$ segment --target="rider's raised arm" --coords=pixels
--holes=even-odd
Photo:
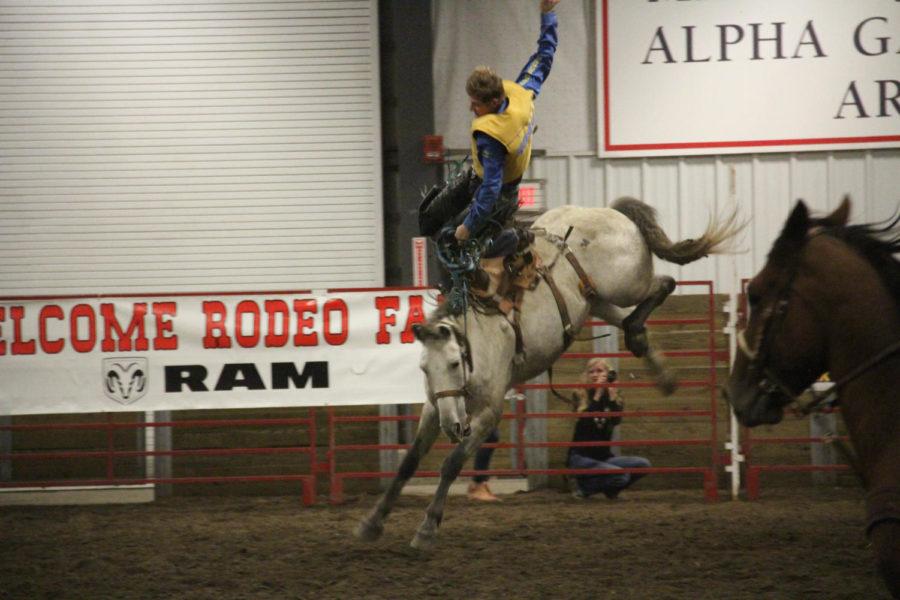
[[[539,94],[543,83],[549,75],[558,42],[557,28],[558,22],[556,14],[552,11],[556,2],[545,1],[540,4],[542,9],[541,18],[541,28],[537,52],[531,56],[516,79],[516,83],[533,92],[535,98]]]

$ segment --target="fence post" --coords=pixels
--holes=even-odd
[[[715,488],[712,492],[712,496],[706,496],[711,500],[717,500],[718,468],[721,461],[718,444],[718,396],[716,346],[716,308],[714,282],[707,280],[708,298],[708,327],[709,379],[710,406],[711,418],[710,428],[711,440],[710,450],[711,470],[713,481],[711,485]]]
[[[836,435],[836,416],[832,413],[812,413],[809,418],[810,438],[818,438]],[[811,461],[812,465],[833,465],[838,463],[833,444],[814,442],[810,444]],[[812,480],[815,484],[834,485],[837,481],[837,473],[831,469],[830,471],[812,471]]]
[[[328,450],[327,455],[329,479],[329,504],[340,504],[343,500],[343,482],[337,471],[336,431],[335,430],[336,422],[335,418],[334,407],[330,406],[327,408],[328,422]]]
[[[547,469],[549,464],[548,448],[524,448],[525,465],[519,465],[514,452],[511,461],[515,466],[513,468]],[[547,442],[548,428],[546,419],[525,419],[523,442]],[[547,412],[547,390],[539,390],[527,390],[524,395],[525,413]],[[527,475],[527,489],[532,490],[548,486],[548,475]],[[529,383],[547,383],[547,376],[542,374]],[[520,398],[522,395],[517,394],[512,398]],[[518,435],[516,431],[515,436],[518,442]]]
[[[135,438],[135,447],[138,452],[151,452],[152,442],[147,424],[152,420],[152,412],[144,412],[136,414],[136,417],[143,426],[134,428]],[[150,474],[152,467],[152,462],[149,456],[145,455],[139,455],[136,459],[136,476],[146,478],[150,478]]]
[[[729,441],[725,443],[725,447],[730,453],[730,459],[729,464],[725,466],[725,470],[730,476],[731,496],[733,500],[739,497],[741,478],[741,464],[745,458],[741,453],[740,426],[733,408],[729,407]],[[737,328],[739,313],[739,305],[737,293],[733,288],[724,309],[728,315],[728,319],[724,329],[728,339],[729,359],[729,374],[732,369],[737,350]]]
[[[304,485],[304,504],[308,501],[310,505],[314,503],[318,492],[318,479],[317,475],[320,469],[318,454],[318,433],[316,419],[316,408],[310,407],[307,412],[309,423],[307,427],[308,439],[310,449],[309,462],[310,481],[309,486],[310,490],[307,491]]]
[[[153,450],[157,452],[170,452],[173,448],[172,427],[154,427]],[[156,455],[153,464],[153,479],[171,479],[173,475],[172,455]],[[154,498],[170,497],[173,495],[173,485],[169,483],[157,483],[154,487]],[[153,422],[171,422],[172,415],[171,411],[155,411],[153,415]]]
[[[399,443],[399,422],[395,420],[378,421],[379,437],[379,444],[391,444],[395,445]],[[398,468],[401,450],[379,450],[379,467],[382,472],[395,472]],[[384,417],[394,417],[401,414],[400,405],[379,405],[379,416]],[[383,491],[389,484],[391,480],[386,479],[379,479],[379,486]]]
[[[12,430],[0,430],[0,454],[11,454],[13,445],[12,442]],[[11,458],[2,458],[0,461],[0,481],[11,481],[12,477],[12,462]],[[0,416],[0,426],[5,427],[9,427],[12,423],[12,418],[9,416]]]

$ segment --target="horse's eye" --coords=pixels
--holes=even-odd
[[[758,304],[761,300],[761,296],[757,293],[752,291],[748,291],[748,301],[750,306],[754,306]]]
[[[454,361],[449,363],[449,366],[451,370],[455,370],[460,367],[460,362],[458,361]]]

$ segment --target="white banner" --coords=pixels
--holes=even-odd
[[[604,157],[742,153],[900,147],[900,1],[891,0],[600,0],[598,7],[598,100],[599,156]]]
[[[64,298],[0,299],[0,415],[225,408],[317,406],[423,402],[425,396],[423,376],[419,368],[420,347],[410,329],[435,307],[435,291],[387,289],[376,291],[340,291],[320,295],[281,293]]]

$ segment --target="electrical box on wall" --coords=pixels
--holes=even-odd
[[[444,154],[443,137],[439,135],[425,135],[423,138],[423,161],[427,164],[442,164],[444,161]]]
[[[532,222],[547,209],[545,195],[546,179],[523,179],[519,185],[519,208],[516,214],[517,220],[528,223]]]

